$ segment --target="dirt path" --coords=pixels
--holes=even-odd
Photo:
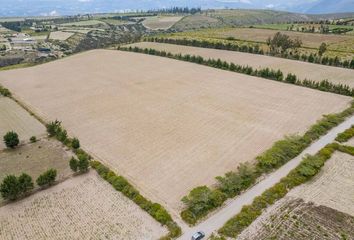
[[[352,124],[354,124],[354,116],[353,116],[335,128],[331,130],[328,134],[322,137],[316,142],[314,143],[298,156],[270,175],[265,179],[247,191],[243,194],[232,200],[226,203],[226,206],[218,212],[207,219],[207,220],[192,228],[186,227],[183,228],[183,235],[178,239],[183,240],[189,240],[194,233],[198,231],[204,231],[207,237],[209,236],[223,226],[226,221],[227,221],[235,215],[241,210],[244,205],[251,204],[254,198],[260,195],[267,189],[271,187],[278,182],[284,177],[301,162],[303,157],[307,154],[314,154],[326,145],[333,142],[338,133],[342,132],[347,129],[351,127]]]

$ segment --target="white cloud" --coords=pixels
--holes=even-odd
[[[229,3],[240,3],[251,4],[253,3],[249,0],[217,0],[218,2]]]
[[[276,6],[273,4],[270,4],[266,5],[266,8],[274,8]]]
[[[77,0],[80,2],[91,2],[93,0]]]

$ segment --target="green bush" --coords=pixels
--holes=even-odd
[[[31,177],[24,173],[18,177],[11,175],[6,176],[0,186],[0,191],[1,195],[4,199],[11,200],[16,200],[17,198],[25,195],[33,189],[34,185]]]
[[[78,170],[82,173],[84,173],[88,171],[89,165],[89,157],[85,154],[79,154],[78,157],[79,161],[78,159]]]
[[[349,140],[354,136],[354,124],[353,126],[342,133],[339,133],[336,138],[335,140],[341,143],[347,142]]]
[[[15,148],[19,143],[19,139],[18,134],[12,131],[9,131],[11,132],[7,132],[4,136],[3,138],[5,145],[9,148]]]
[[[179,226],[173,221],[170,215],[161,205],[157,203],[153,203],[145,198],[122,176],[118,176],[112,171],[107,167],[97,161],[91,161],[91,167],[97,171],[100,176],[111,184],[116,190],[121,192],[127,197],[134,201],[139,207],[149,213],[152,217],[163,225],[166,225],[169,230],[169,234],[161,239],[169,239],[177,237],[181,234],[181,230]]]
[[[3,95],[5,97],[11,97],[12,94],[11,93],[8,89],[3,87],[0,85],[0,95]]]
[[[80,142],[77,138],[73,138],[71,142],[71,145],[73,149],[79,149],[80,147]]]
[[[72,157],[69,162],[70,169],[75,172],[79,171],[78,170],[78,166],[79,164],[78,160],[73,157]]]
[[[37,138],[34,136],[33,135],[30,139],[30,142],[33,143],[37,142]]]
[[[31,191],[34,187],[33,181],[31,177],[27,174],[26,173],[22,173],[18,178],[19,185],[19,189],[22,195],[24,195]]]
[[[57,171],[54,169],[49,169],[38,177],[36,181],[37,185],[41,187],[50,186],[54,183],[57,175]]]

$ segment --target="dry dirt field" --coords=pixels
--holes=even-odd
[[[141,239],[157,239],[167,233],[167,230],[162,227],[151,217],[131,201],[120,193],[116,191],[93,171],[90,173],[70,179],[49,189],[37,193],[18,202],[6,205],[0,208],[0,239],[14,239],[18,240],[31,239],[112,239],[132,239],[136,240]]]
[[[151,42],[141,42],[139,43],[131,44],[131,46],[137,46],[143,48],[152,48],[158,50],[162,50],[176,54],[180,53],[185,54],[197,55],[207,59],[210,58],[219,59],[237,64],[246,66],[247,65],[256,68],[265,68],[267,67],[275,70],[279,69],[285,74],[289,73],[296,74],[301,79],[308,79],[316,81],[320,81],[326,79],[334,83],[339,83],[348,85],[354,88],[354,70],[320,65],[274,57],[238,52],[213,49],[201,48],[177,45]]]
[[[66,40],[74,34],[75,33],[67,32],[57,31],[55,32],[51,32],[50,35],[50,39],[57,40],[65,41]]]
[[[146,18],[147,19],[143,21],[143,25],[148,28],[156,30],[159,29],[168,29],[174,25],[177,22],[182,19],[182,16],[158,16],[154,17],[150,17]]]
[[[326,164],[320,174],[308,184],[304,184],[290,192],[288,196],[295,196],[303,199],[307,202],[313,202],[317,205],[323,205],[354,216],[354,157],[348,154],[337,152],[332,157]]]
[[[58,173],[57,179],[60,180],[70,175],[72,172],[69,167],[69,161],[72,155],[71,151],[66,151],[59,141],[52,139],[42,139],[34,143],[30,143],[19,147],[13,150],[12,149],[0,151],[0,182],[7,174],[13,174],[18,175],[24,172],[30,175],[34,180],[42,173],[50,168],[57,169]]]
[[[241,234],[238,239],[304,239],[354,239],[354,206],[353,202],[354,196],[354,157],[345,153],[336,152],[329,161],[328,160],[320,173],[311,181],[296,188],[289,192],[286,197],[282,199],[268,209]]]
[[[0,150],[6,147],[3,141],[3,136],[9,131],[14,131],[18,134],[21,141],[28,141],[31,136],[35,136],[40,137],[44,136],[46,133],[45,127],[37,120],[33,117],[25,110],[15,102],[9,98],[3,97],[0,96]]]
[[[239,163],[251,160],[285,135],[304,131],[324,114],[338,112],[348,107],[351,98],[243,75],[185,62],[141,54],[108,50],[94,50],[53,62],[30,68],[0,72],[0,81],[46,120],[60,119],[71,136],[77,136],[86,150],[96,157],[127,178],[147,197],[168,207],[171,212],[177,213],[181,205],[180,199],[196,186],[215,183],[214,177],[237,168]]]
[[[249,240],[253,239],[262,240],[295,240],[304,239],[327,240],[335,240],[354,239],[354,217],[344,213],[335,210],[325,206],[317,206],[312,203],[305,203],[302,199],[289,197],[285,197],[276,203],[259,217],[255,222],[238,236],[236,240]]]

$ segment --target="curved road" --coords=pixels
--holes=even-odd
[[[290,161],[274,172],[270,174],[263,180],[242,194],[226,203],[221,210],[212,215],[203,222],[191,228],[183,224],[182,227],[183,235],[178,239],[183,240],[190,240],[193,234],[198,231],[203,231],[206,235],[205,239],[211,235],[211,234],[219,229],[231,218],[240,212],[240,211],[244,205],[251,204],[254,198],[262,194],[266,190],[276,184],[301,162],[304,156],[308,154],[312,155],[316,153],[326,145],[333,142],[338,134],[344,131],[354,125],[354,115],[341,124],[331,130],[325,135],[311,145],[298,156]]]

